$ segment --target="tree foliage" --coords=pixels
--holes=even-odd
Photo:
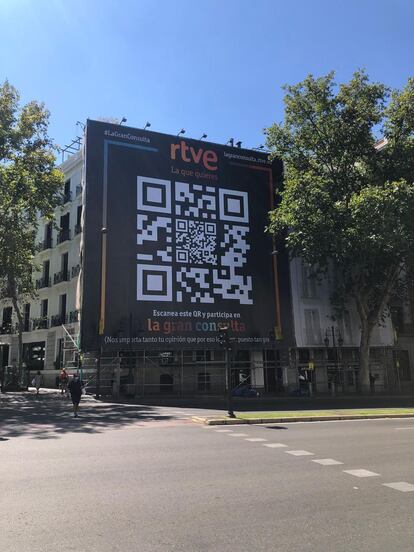
[[[403,287],[405,267],[409,264],[414,252],[414,78],[409,79],[404,89],[391,91],[381,83],[371,83],[364,71],[358,71],[348,83],[336,86],[333,73],[320,78],[309,76],[297,85],[286,87],[284,124],[275,124],[267,130],[267,142],[274,155],[283,158],[285,174],[284,190],[280,192],[279,207],[270,214],[269,230],[277,235],[284,235],[292,256],[301,257],[313,266],[315,274],[334,273],[334,289],[331,300],[337,309],[342,311],[349,300],[355,302],[361,323],[360,364],[360,384],[369,384],[369,344],[373,328],[384,317],[391,295]],[[378,135],[384,138],[379,146]]]
[[[63,175],[55,166],[54,146],[48,134],[49,114],[42,103],[33,101],[21,107],[19,94],[16,89],[6,81],[0,88],[0,297],[10,298],[19,321],[19,365],[21,370],[22,353],[21,334],[22,328],[21,299],[35,295],[32,273],[33,259],[36,252],[36,232],[38,227],[39,215],[52,218],[53,212],[60,200]]]

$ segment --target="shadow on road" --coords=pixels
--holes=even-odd
[[[153,423],[171,420],[171,416],[159,414],[156,407],[145,405],[129,405],[101,403],[88,398],[82,398],[78,418],[73,417],[71,401],[64,396],[57,394],[40,394],[37,398],[33,393],[9,393],[0,397],[0,441],[5,441],[13,437],[26,436],[36,439],[54,439],[68,433],[99,433],[109,429],[120,429],[132,425],[151,421]]]

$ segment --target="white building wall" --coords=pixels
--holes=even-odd
[[[316,347],[323,347],[326,331],[331,340],[332,325],[340,330],[344,347],[359,347],[360,337],[360,327],[359,318],[355,307],[351,302],[348,306],[349,312],[342,321],[333,320],[334,314],[329,298],[331,290],[329,281],[325,280],[320,283],[306,278],[307,272],[306,266],[301,259],[297,258],[291,261],[291,278],[292,304],[296,342],[297,347],[305,348]],[[383,326],[378,326],[373,330],[371,345],[376,347],[394,346],[394,333],[391,320],[387,319]]]

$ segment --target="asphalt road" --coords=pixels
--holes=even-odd
[[[414,419],[308,423],[263,426],[207,427],[194,424],[189,420],[194,409],[124,405],[109,405],[90,401],[83,404],[82,418],[72,419],[67,402],[56,398],[16,398],[0,404],[0,550],[7,552],[53,552],[57,551],[98,552],[205,552],[250,551],[305,552],[411,552],[414,548],[414,528],[412,522],[414,506]]]

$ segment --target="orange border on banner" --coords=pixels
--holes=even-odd
[[[278,270],[276,254],[272,254],[272,262],[274,275],[275,293],[276,326],[275,331],[275,339],[282,339],[282,329],[280,309],[280,294],[279,287]],[[261,167],[254,165],[248,165],[241,163],[231,162],[228,164],[242,167],[267,172],[269,177],[269,185],[270,201],[271,211],[274,207],[273,180],[273,173],[271,168],[265,167]],[[276,245],[274,236],[272,236],[273,251],[275,251]]]

